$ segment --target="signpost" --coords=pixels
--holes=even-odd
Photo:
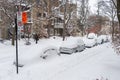
[[[22,23],[25,24],[27,23],[27,12],[22,12]]]
[[[23,27],[22,22],[22,13],[23,12],[19,11],[17,13],[17,20],[18,32],[18,39],[20,39],[21,35],[21,31]]]
[[[18,67],[20,66],[18,65],[18,40],[17,39],[18,39],[18,34],[20,34],[21,31],[21,28],[22,26],[27,23],[27,12],[20,12],[20,7],[18,7],[18,9],[16,9],[16,17],[15,17],[15,32],[16,32],[16,63],[15,64],[16,64],[16,72],[17,72],[17,75],[19,71],[18,71]],[[17,8],[17,5],[16,8]],[[16,1],[17,2],[17,0]],[[17,10],[19,10],[17,11]],[[18,33],[19,32],[19,33]]]
[[[15,19],[15,26],[16,38],[16,69],[18,75],[18,44],[17,37],[18,33],[17,22],[17,16]]]

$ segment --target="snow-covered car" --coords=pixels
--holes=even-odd
[[[30,49],[27,51],[23,53],[19,54],[19,61],[18,66],[21,67],[25,65],[35,63],[39,61],[40,61],[40,57],[42,59],[46,59],[51,57],[54,56],[59,55],[58,50],[55,46],[43,46],[39,47],[39,49],[35,47],[35,48]],[[14,61],[15,66],[16,64],[16,62]]]
[[[91,34],[87,34],[89,35],[83,38],[86,48],[87,47],[92,47],[96,45],[97,45],[97,35],[93,33],[89,33]]]
[[[60,47],[59,51],[61,52],[59,53],[66,53],[70,54],[74,53],[78,51],[81,51],[85,49],[85,45],[82,39],[78,38],[68,38],[67,40],[63,41],[61,46]]]
[[[3,39],[1,38],[0,37],[0,42],[4,43],[3,42]]]
[[[103,42],[108,42],[108,36],[106,35],[101,35],[100,37],[102,38]]]
[[[96,39],[97,38],[97,34],[93,33],[89,33],[87,37],[89,39]]]
[[[97,39],[97,44],[102,44],[104,41],[101,36],[98,36]]]
[[[97,40],[97,44],[101,44],[109,41],[108,36],[106,35],[102,35],[98,36]]]
[[[44,59],[48,58],[46,57],[51,57],[55,55],[59,55],[58,50],[56,47],[47,47],[43,49],[42,52],[41,56],[40,57]]]

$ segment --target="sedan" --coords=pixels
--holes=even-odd
[[[67,40],[63,41],[61,46],[60,47],[59,51],[61,52],[59,53],[66,53],[70,54],[74,53],[78,51],[83,51],[85,49],[85,45],[82,39],[74,38],[68,38]]]

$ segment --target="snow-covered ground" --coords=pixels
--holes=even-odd
[[[98,80],[96,79],[103,80],[120,80],[120,75],[119,77],[120,71],[120,56],[117,55],[112,48],[110,42],[99,45],[92,48],[88,48],[81,52],[79,52],[69,55],[63,54],[60,56],[56,56],[45,60],[41,59],[35,60],[37,61],[30,62],[23,67],[21,68],[19,68],[19,74],[16,74],[16,68],[14,64],[13,66],[13,63],[15,59],[15,46],[11,46],[10,43],[11,45],[10,41],[5,41],[4,44],[0,43],[0,80]],[[54,39],[50,38],[51,39],[43,39],[39,40],[38,44],[34,44],[36,43],[32,40],[31,41],[32,44],[28,46],[29,45],[25,45],[24,46],[25,42],[24,40],[20,40],[19,43],[19,54],[29,53],[29,55],[28,56],[34,53],[36,53],[40,52],[42,46],[53,45],[57,47],[58,49],[61,44],[62,40],[63,39],[59,38]]]

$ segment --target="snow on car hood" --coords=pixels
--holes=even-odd
[[[90,38],[96,38],[98,36],[94,33],[89,33],[87,37]]]
[[[95,40],[96,39],[93,39],[83,38],[84,42],[86,46],[92,46],[96,43]]]
[[[72,48],[73,48],[77,47],[77,43],[76,40],[72,39],[68,40],[63,41],[61,47]]]

